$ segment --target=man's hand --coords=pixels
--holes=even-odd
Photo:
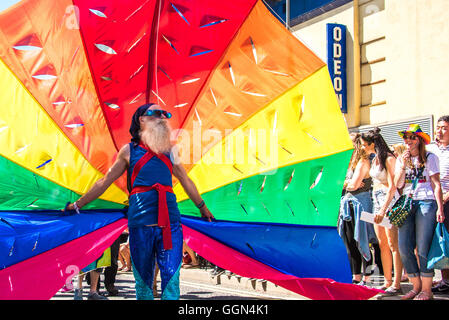
[[[209,210],[205,204],[200,210],[201,214],[201,215],[203,218],[207,218],[209,222],[213,222],[210,220],[215,219],[211,212]]]
[[[445,217],[444,212],[442,208],[440,208],[437,210],[436,219],[437,217],[437,222],[439,223],[443,223],[445,219]]]

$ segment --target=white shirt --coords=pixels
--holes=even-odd
[[[419,167],[419,163],[418,156],[414,157],[410,157],[415,168],[406,168],[404,186],[403,190],[403,194],[408,195],[412,188],[413,180],[418,176],[418,182],[416,188],[414,192],[413,200],[435,200],[434,192],[431,185],[430,177],[440,172],[439,167],[439,162],[438,157],[434,153],[428,152],[427,161],[423,170],[414,169]],[[396,166],[395,171],[400,172],[400,167],[404,166],[403,165],[400,157],[396,162]]]
[[[444,148],[441,144],[440,148],[436,143],[432,143],[426,146],[427,151],[431,152],[435,154],[436,154],[439,159],[440,171],[440,179],[443,192],[444,193],[448,192],[449,190],[449,145],[445,147]]]

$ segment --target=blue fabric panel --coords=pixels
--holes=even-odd
[[[338,234],[336,227],[309,226],[282,224],[254,223],[245,223],[226,221],[220,221],[208,222],[202,219],[183,216],[181,218],[182,224],[204,234],[213,239],[256,260],[265,264],[285,274],[293,275],[302,278],[329,278],[339,282],[351,283],[351,273],[346,251],[343,243]]]
[[[93,211],[87,210],[83,211],[79,214],[68,215],[60,211],[40,211],[0,211],[0,270],[12,265],[30,258],[94,231],[125,217],[124,211],[114,210],[97,210]]]

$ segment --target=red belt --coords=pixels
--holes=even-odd
[[[162,228],[163,244],[165,250],[169,250],[172,248],[171,231],[170,224],[169,215],[166,198],[166,192],[174,193],[172,187],[163,185],[157,183],[152,186],[137,186],[132,189],[130,196],[134,194],[139,193],[146,192],[152,190],[156,190],[158,193],[158,226]]]

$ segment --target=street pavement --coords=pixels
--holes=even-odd
[[[180,300],[278,300],[305,299],[305,298],[279,287],[265,281],[243,278],[227,273],[214,277],[210,273],[211,269],[181,269],[180,278]],[[107,297],[111,300],[135,300],[135,284],[134,277],[132,272],[119,272],[117,274],[115,286],[120,291],[118,296]],[[73,300],[73,292],[63,292],[59,291],[51,300]],[[83,293],[84,299],[86,299],[90,288],[84,280],[84,288]],[[157,284],[158,294],[160,297],[160,277],[157,277]],[[106,293],[103,284],[100,289],[100,293]],[[161,299],[157,296],[155,300]],[[103,274],[100,278],[103,279]]]
[[[210,269],[181,269],[180,278],[180,285],[181,293],[180,300],[308,300],[307,298],[282,288],[266,281],[244,278],[227,272],[219,276],[211,276]],[[135,300],[134,278],[132,272],[118,272],[115,284],[120,293],[118,296],[108,297],[111,300]],[[59,291],[51,300],[73,300],[73,292],[63,292]],[[400,300],[401,295],[390,297],[374,297],[370,300]],[[449,300],[449,295],[443,294],[434,294],[434,300]],[[400,283],[404,294],[413,288],[410,283]],[[87,299],[89,288],[84,280],[84,299]],[[371,280],[376,283],[382,280],[382,276],[372,276]],[[435,280],[441,279],[441,272],[436,270]],[[158,276],[158,293],[160,296],[160,279]],[[103,285],[100,292],[105,292]],[[157,296],[155,300],[161,299]]]

